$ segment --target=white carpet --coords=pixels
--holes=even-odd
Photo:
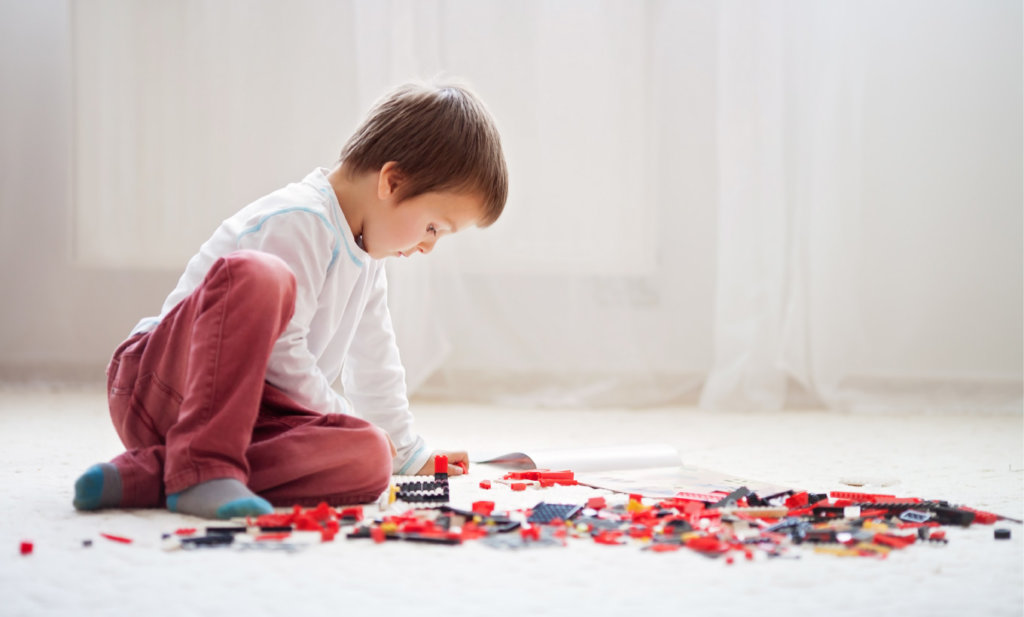
[[[994,541],[992,526],[948,529],[949,545],[914,545],[885,559],[841,558],[805,552],[800,559],[738,561],[732,566],[686,551],[654,555],[633,546],[609,547],[582,540],[560,547],[513,551],[494,550],[475,542],[456,547],[338,539],[295,554],[253,553],[218,550],[167,553],[160,550],[160,533],[202,524],[201,520],[156,510],[79,513],[71,508],[73,479],[92,463],[109,459],[121,450],[99,391],[58,392],[0,391],[0,490],[5,522],[0,531],[0,616],[71,615],[387,615],[400,611],[430,615],[649,615],[653,614],[742,615],[835,615],[1008,616],[1024,614],[1024,527],[1009,523],[1012,540]],[[419,428],[434,445],[486,450],[660,442],[675,444],[690,464],[818,491],[846,489],[841,479],[874,481],[863,490],[948,500],[1018,518],[1024,516],[1022,416],[880,416],[809,412],[715,414],[686,409],[643,411],[519,410],[450,405],[416,407]],[[583,501],[591,490],[573,486],[515,493],[501,487],[484,492],[476,483],[501,472],[476,466],[469,477],[452,480],[452,505],[465,506],[478,499],[494,499],[500,508],[527,507],[539,502]],[[99,532],[132,537],[131,546],[103,540]],[[23,557],[17,552],[22,540],[34,542],[34,553]]]

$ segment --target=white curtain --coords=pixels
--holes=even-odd
[[[76,260],[116,267],[180,267],[217,221],[248,201],[320,165],[331,165],[347,133],[378,94],[402,81],[452,74],[468,80],[492,109],[503,134],[513,184],[507,211],[494,227],[446,239],[432,256],[389,265],[392,310],[411,389],[421,394],[537,405],[646,405],[697,400],[708,408],[772,409],[803,404],[850,409],[1019,410],[1021,406],[1022,46],[1020,2],[971,0],[694,2],[409,0],[335,2],[79,0],[73,4],[75,67]]]

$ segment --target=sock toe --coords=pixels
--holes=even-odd
[[[216,517],[220,519],[227,519],[239,517],[255,516],[272,513],[273,511],[271,504],[264,499],[256,496],[233,500],[220,506],[216,511]]]
[[[100,508],[104,482],[104,474],[101,466],[98,464],[91,467],[76,480],[75,485],[75,496],[73,502],[74,507],[79,510],[94,510]]]

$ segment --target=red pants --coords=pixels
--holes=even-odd
[[[215,478],[235,478],[275,505],[314,505],[323,500],[332,505],[373,502],[388,486],[392,461],[385,433],[362,419],[336,414],[325,415],[298,405],[263,379],[271,350],[295,310],[295,280],[286,263],[273,255],[243,250],[217,260],[200,286],[177,306],[150,332],[132,336],[117,349],[107,370],[109,407],[115,427],[128,451],[112,460],[122,478],[122,507],[165,507],[165,496]]]

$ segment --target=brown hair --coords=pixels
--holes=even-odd
[[[484,200],[484,211],[479,226],[486,227],[498,219],[507,200],[508,175],[499,135],[492,117],[478,98],[464,86],[449,84],[428,85],[405,84],[388,93],[374,105],[341,151],[341,160],[352,174],[380,170],[388,161],[395,161],[406,183],[400,189],[400,199],[404,200],[427,192],[448,190],[477,192]]]

